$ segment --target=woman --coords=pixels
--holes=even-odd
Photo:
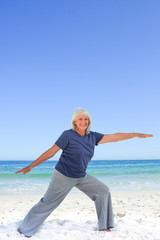
[[[109,189],[107,186],[95,178],[86,173],[86,169],[89,162],[93,156],[95,145],[111,142],[115,142],[136,137],[143,138],[154,136],[150,134],[132,133],[103,134],[90,131],[91,123],[91,118],[88,112],[84,109],[77,109],[74,113],[72,119],[72,129],[64,131],[52,147],[45,152],[36,160],[28,166],[16,172],[19,173],[25,174],[32,170],[32,168],[52,157],[62,148],[62,153],[53,173],[49,188],[44,196],[29,212],[18,229],[18,231],[27,237],[31,237],[35,233],[36,233],[40,226],[50,214],[64,199],[73,187],[76,187],[82,191],[95,202],[95,204],[98,220],[98,227],[100,231],[110,231],[110,229],[114,227],[114,222],[112,208],[111,197]]]

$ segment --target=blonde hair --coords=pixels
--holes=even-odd
[[[77,117],[77,116],[82,115],[86,115],[88,117],[89,121],[89,122],[88,126],[86,130],[86,134],[89,134],[90,130],[91,124],[92,123],[90,115],[88,111],[82,108],[77,108],[74,112],[72,118],[71,124],[72,126],[72,130],[77,131],[77,128],[74,122],[76,121]]]

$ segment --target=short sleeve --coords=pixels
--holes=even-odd
[[[102,139],[104,135],[104,134],[99,133],[95,132],[95,136],[96,140],[95,144],[97,147],[98,144]]]
[[[68,146],[69,140],[68,141],[69,137],[68,135],[69,135],[67,131],[64,131],[60,136],[55,143],[55,144],[63,150]]]

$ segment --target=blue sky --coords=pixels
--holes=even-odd
[[[1,0],[0,5],[0,103],[1,114],[0,135],[0,160],[34,160],[43,152],[52,146],[62,132],[67,129],[71,128],[71,118],[74,110],[78,107],[86,108],[90,112],[92,119],[92,130],[103,133],[130,132],[141,132],[154,134],[154,138],[144,139],[133,139],[116,143],[109,143],[96,147],[94,159],[160,159],[159,139],[160,111],[159,112],[160,98],[159,90],[160,86],[160,16],[160,1],[136,0],[112,0],[80,0],[58,0],[54,1],[30,0],[25,1],[17,0]],[[60,152],[52,159],[57,161]]]

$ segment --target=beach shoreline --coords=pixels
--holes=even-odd
[[[159,203],[160,195],[160,190],[146,191],[111,191],[114,216],[115,220],[115,227],[112,232],[107,235],[107,239],[111,239],[113,238],[118,240],[125,239],[139,239],[160,240],[160,201]],[[80,239],[104,239],[104,233],[100,233],[97,228],[97,219],[94,202],[88,198],[85,194],[79,191],[80,192],[71,192],[54,212],[49,216],[36,234],[31,239],[47,239],[68,239],[73,240],[77,238]],[[23,239],[23,236],[16,232],[16,229],[32,206],[38,202],[43,196],[43,194],[23,194],[13,195],[9,194],[5,195],[0,195],[0,210],[1,214],[0,225],[0,239],[5,240],[10,239],[14,240]]]

